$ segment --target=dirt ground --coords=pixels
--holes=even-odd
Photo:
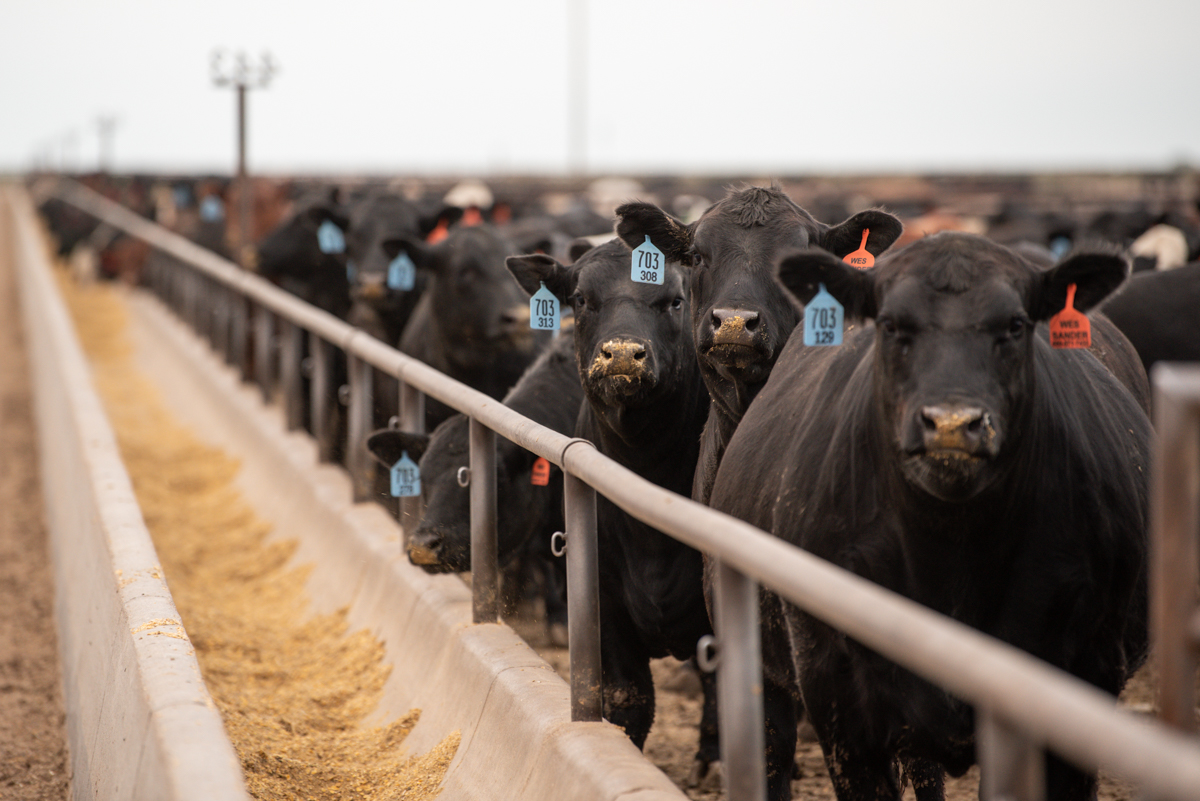
[[[69,796],[69,762],[64,729],[65,717],[53,614],[53,584],[42,505],[28,363],[16,292],[11,221],[5,209],[0,208],[0,609],[4,610],[0,617],[0,799],[18,801],[61,801]]]

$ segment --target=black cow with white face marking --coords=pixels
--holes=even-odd
[[[391,259],[403,252],[411,258],[419,272],[426,276],[427,286],[399,340],[399,350],[492,397],[502,398],[550,341],[550,333],[529,329],[529,301],[505,268],[505,259],[515,251],[509,240],[494,226],[482,224],[469,227],[453,227],[446,238],[433,246],[408,236],[384,241],[382,247]],[[432,430],[453,412],[450,408],[431,398],[426,401],[426,430]]]
[[[602,453],[654,483],[681,494],[689,493],[708,404],[692,345],[682,273],[676,264],[666,265],[662,285],[631,281],[631,251],[616,239],[591,250],[569,268],[544,255],[511,257],[507,265],[523,288],[532,295],[542,282],[557,298],[574,306],[574,339],[579,375],[585,397],[574,435],[592,441]],[[643,746],[654,716],[654,692],[649,659],[671,655],[686,660],[694,654],[698,638],[712,631],[703,599],[701,554],[628,515],[602,496],[597,501],[602,665],[605,718],[622,727],[639,748]],[[718,758],[714,692],[706,673],[706,700],[698,762],[703,767]]]
[[[1000,245],[966,234],[939,234],[889,255],[872,271],[857,272],[823,251],[805,251],[784,258],[779,269],[782,282],[806,302],[822,283],[851,316],[874,321],[850,328],[841,347],[808,347],[795,336],[731,441],[714,483],[711,504],[880,585],[1003,640],[1115,695],[1144,658],[1146,648],[1145,559],[1151,426],[1144,410],[1102,361],[1087,349],[1052,350],[1042,323],[1063,308],[1071,284],[1076,310],[1091,309],[1124,280],[1129,266],[1119,256],[1080,253],[1045,271]],[[900,798],[897,764],[913,777],[919,799],[941,798],[943,770],[958,776],[974,762],[973,709],[796,608],[784,606],[800,688],[839,799]],[[1046,798],[1093,798],[1096,780],[1050,754],[1046,766]],[[772,799],[788,798],[787,787],[772,786]],[[766,695],[790,689],[765,686]]]
[[[617,208],[617,234],[631,247],[638,247],[647,236],[668,258],[687,266],[693,333],[703,377],[712,402],[692,498],[705,503],[724,448],[742,416],[765,382],[803,312],[796,300],[779,286],[775,274],[777,257],[788,250],[817,246],[843,257],[859,249],[865,229],[870,231],[865,248],[877,257],[901,234],[902,224],[895,216],[876,209],[857,213],[835,227],[820,223],[777,187],[753,187],[732,191],[689,226],[649,203],[630,203]]]

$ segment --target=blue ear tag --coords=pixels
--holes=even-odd
[[[391,496],[396,497],[415,497],[421,494],[419,466],[411,460],[406,451],[402,451],[401,457],[390,469]]]
[[[664,280],[665,266],[665,258],[662,252],[652,244],[649,235],[645,235],[645,242],[632,251],[631,276],[632,280],[636,282],[662,285]]]
[[[804,345],[809,346],[837,346],[842,344],[843,336],[844,308],[826,289],[822,282],[818,292],[805,307],[804,320]]]
[[[224,205],[220,198],[213,195],[209,195],[202,200],[200,206],[200,215],[202,220],[206,222],[216,222],[224,219]]]
[[[345,251],[345,241],[343,232],[337,225],[326,218],[317,229],[317,237],[320,250],[324,253],[341,253]]]
[[[387,287],[392,290],[409,291],[413,289],[415,284],[415,265],[408,253],[401,251],[389,264],[387,274]]]
[[[552,330],[557,332],[560,327],[560,311],[558,299],[545,286],[544,282],[540,282],[540,289],[530,297],[530,328],[536,330]]]
[[[355,283],[356,271],[355,265],[352,259],[348,259],[346,265],[346,272],[348,283]]]

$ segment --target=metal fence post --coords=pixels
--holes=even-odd
[[[1043,801],[1045,788],[1043,752],[1041,748],[986,708],[977,707],[976,742],[977,758],[980,768],[980,797],[982,801]]]
[[[470,418],[469,429],[471,568],[474,623],[494,623],[499,621],[499,582],[497,538],[496,457],[495,433],[475,419]]]
[[[238,372],[240,379],[244,381],[248,379],[249,358],[247,353],[248,329],[248,299],[243,295],[234,293],[231,305],[231,332],[232,364]]]
[[[290,321],[281,318],[281,345],[279,371],[283,400],[285,423],[288,431],[292,431],[302,428],[304,421],[303,384],[301,374],[301,367],[304,331],[301,327]]]
[[[765,743],[759,615],[759,584],[721,561],[716,559],[714,598],[715,626],[718,648],[717,684],[721,755],[728,801],[762,801],[766,798]]]
[[[347,354],[350,385],[346,450],[347,469],[350,474],[353,491],[353,501],[360,502],[370,500],[373,494],[375,470],[373,459],[365,447],[373,408],[372,387],[372,365],[353,355]]]
[[[399,383],[399,429],[411,433],[425,433],[425,396],[419,389],[400,378]],[[402,527],[403,547],[406,551],[409,537],[423,516],[422,499],[418,497],[408,497],[400,499],[400,522]]]
[[[569,643],[572,721],[600,721],[603,713],[603,694],[599,610],[598,551],[596,523],[596,494],[594,489],[576,477],[564,472],[565,513],[567,528],[567,545],[568,635]]]
[[[254,342],[256,382],[258,383],[264,402],[269,404],[273,392],[272,351],[274,327],[274,315],[266,308],[262,306],[256,306],[254,310],[255,318],[255,333]]]
[[[309,333],[309,350],[313,366],[310,384],[311,429],[318,446],[318,457],[321,462],[327,463],[333,461],[336,450],[335,440],[337,433],[333,424],[333,412],[338,401],[335,395],[336,388],[332,384],[332,363],[334,356],[334,347],[315,333]]]

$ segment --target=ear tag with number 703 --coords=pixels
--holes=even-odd
[[[1090,322],[1086,315],[1075,309],[1073,305],[1077,287],[1077,284],[1069,284],[1067,291],[1065,307],[1051,318],[1049,322],[1049,330],[1052,347],[1057,349],[1072,348],[1090,348]]]
[[[402,451],[401,457],[390,469],[391,495],[395,497],[416,497],[420,495],[421,491],[419,467],[408,455],[406,451]]]
[[[805,307],[804,320],[804,345],[809,346],[837,346],[842,344],[844,316],[844,308],[826,289],[824,284],[820,283],[818,292]]]
[[[403,291],[410,291],[414,288],[416,267],[410,256],[405,252],[401,251],[388,265],[387,278],[387,287],[392,290]]]
[[[560,312],[558,299],[545,286],[544,282],[540,282],[540,289],[530,297],[530,328],[536,330],[558,330],[560,326]]]
[[[644,243],[632,251],[631,274],[632,280],[636,282],[663,285],[665,269],[665,258],[663,253],[651,243],[650,236],[646,234]]]

